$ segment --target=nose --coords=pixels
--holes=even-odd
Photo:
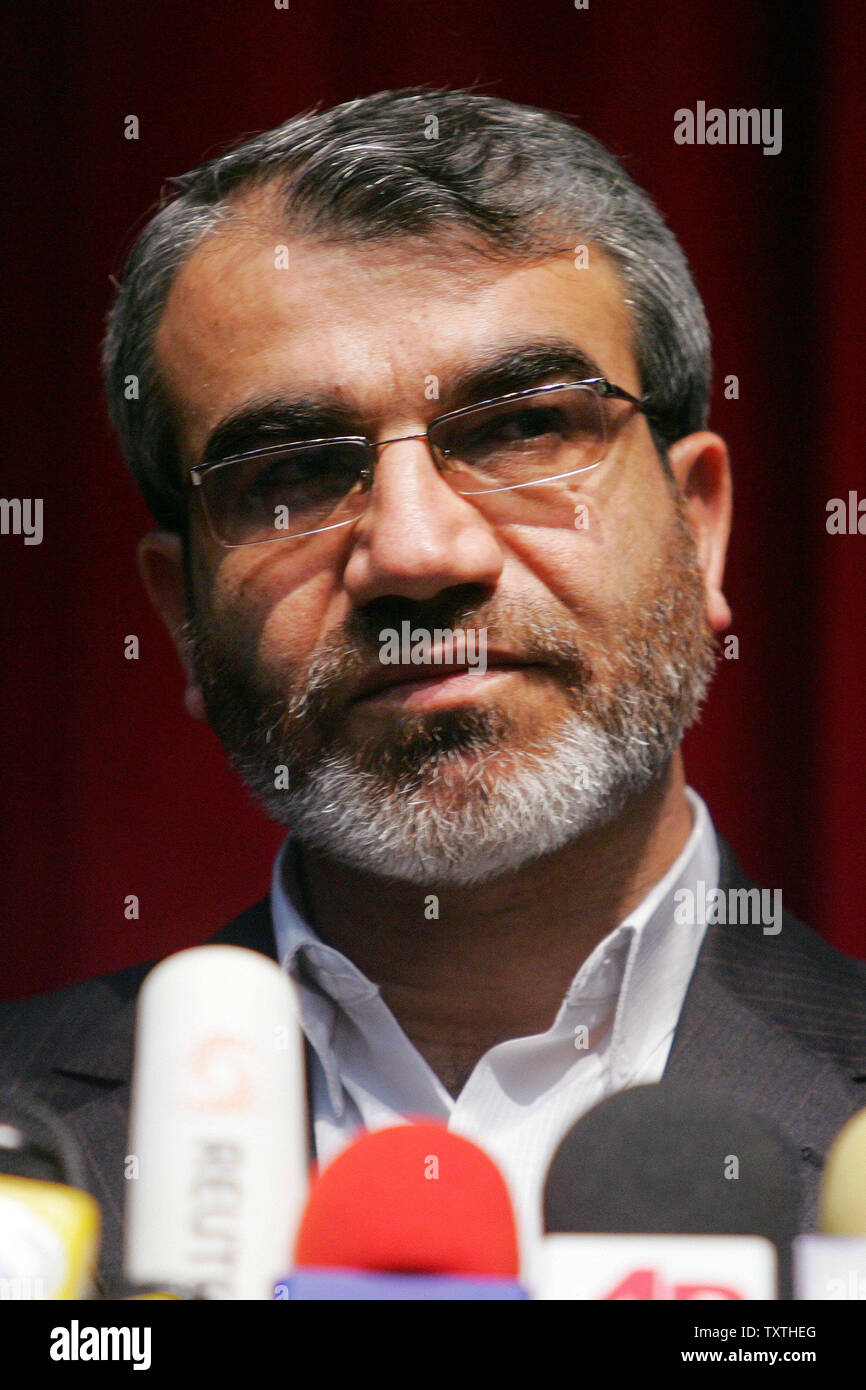
[[[383,441],[378,447],[374,477],[366,508],[352,531],[352,551],[344,571],[344,585],[356,606],[393,594],[420,601],[431,599],[448,587],[468,584],[494,586],[502,570],[503,554],[492,527],[468,500],[456,493],[439,473],[425,438],[413,436]]]

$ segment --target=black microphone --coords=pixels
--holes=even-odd
[[[605,1099],[579,1119],[559,1145],[549,1170],[544,1193],[544,1238],[536,1283],[541,1297],[636,1298],[791,1298],[790,1249],[798,1230],[802,1196],[798,1154],[790,1142],[763,1119],[712,1092],[663,1084],[633,1087]],[[550,1238],[569,1233],[571,1244]],[[586,1237],[605,1237],[590,1248]]]

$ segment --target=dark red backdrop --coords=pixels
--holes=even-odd
[[[679,1],[574,5],[571,0],[429,0],[293,0],[286,11],[267,0],[105,5],[98,0],[35,7],[19,2],[7,95],[12,96],[3,162],[13,164],[11,241],[3,262],[3,315],[6,331],[3,497],[43,497],[46,535],[40,547],[0,535],[4,589],[2,710],[7,734],[0,998],[40,990],[197,942],[264,891],[278,836],[236,785],[212,736],[185,716],[173,654],[140,589],[132,552],[149,519],[126,477],[104,418],[96,361],[111,274],[164,179],[244,133],[273,126],[305,107],[408,83],[465,84],[572,115],[614,149],[658,201],[687,249],[714,328],[717,382],[712,423],[730,440],[735,464],[736,516],[728,585],[741,657],[723,664],[704,722],[687,743],[689,774],[748,869],[842,948],[866,956],[860,888],[866,842],[864,745],[866,536],[830,536],[825,529],[827,499],[866,489],[864,470],[864,110],[859,0],[820,6]],[[752,147],[676,146],[674,111],[697,104],[783,109],[783,149],[774,157]],[[740,400],[724,400],[720,384],[728,373],[739,376]],[[140,636],[140,661],[124,660],[123,638]],[[140,896],[140,920],[124,920],[125,895]],[[140,118],[140,140],[124,139],[124,116]]]

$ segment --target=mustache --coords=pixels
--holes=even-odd
[[[415,630],[486,628],[488,645],[502,647],[527,664],[544,665],[576,705],[592,686],[594,676],[585,641],[576,637],[576,621],[568,609],[547,597],[492,595],[484,587],[466,585],[443,591],[430,600],[415,600],[397,595],[383,596],[349,612],[342,624],[328,635],[305,663],[289,671],[267,673],[256,659],[257,635],[215,622],[209,613],[191,612],[183,629],[213,727],[242,747],[252,738],[251,719],[264,729],[267,744],[289,730],[298,750],[329,745],[360,683],[380,666],[381,630],[396,629],[407,619]]]
[[[325,701],[331,709],[351,698],[359,682],[380,666],[381,634],[384,629],[400,630],[405,621],[412,630],[485,630],[489,648],[503,647],[519,661],[547,666],[567,689],[576,692],[587,688],[594,674],[584,646],[575,640],[573,619],[564,608],[561,616],[546,603],[492,596],[469,585],[437,595],[430,601],[411,600],[396,595],[374,600],[350,613],[340,628],[327,638],[308,665],[303,697],[307,714],[314,713],[310,706]]]

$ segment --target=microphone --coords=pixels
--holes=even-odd
[[[794,1267],[795,1295],[798,1299],[819,1300],[866,1300],[866,1109],[862,1109],[847,1122],[836,1137],[827,1155],[819,1196],[819,1232],[799,1236],[794,1243]]]
[[[789,1254],[801,1199],[797,1154],[785,1138],[762,1120],[719,1096],[663,1084],[632,1087],[607,1098],[580,1118],[558,1146],[543,1191],[545,1235],[537,1255],[534,1286],[539,1299],[663,1300],[777,1298],[777,1270],[781,1297],[790,1297]]]
[[[33,1097],[18,1092],[0,1097],[0,1299],[71,1300],[91,1297],[99,1241],[100,1219],[98,1204],[85,1189],[85,1167],[74,1140],[58,1116]]]
[[[291,1250],[308,1183],[306,1095],[302,1037],[294,985],[276,963],[256,951],[225,945],[209,945],[182,951],[161,962],[148,974],[139,996],[133,1077],[124,1275],[132,1284],[186,1291],[188,1296],[222,1299],[268,1299]]]
[[[866,1107],[851,1118],[839,1132],[827,1155],[819,1201],[819,1224],[823,1232],[842,1236],[866,1236]]]
[[[519,1258],[516,1229],[508,1188],[496,1165],[479,1147],[436,1122],[420,1121],[361,1134],[322,1171],[313,1185],[297,1236],[295,1271],[276,1288],[277,1299],[384,1300],[515,1300],[527,1297],[517,1281]]]

